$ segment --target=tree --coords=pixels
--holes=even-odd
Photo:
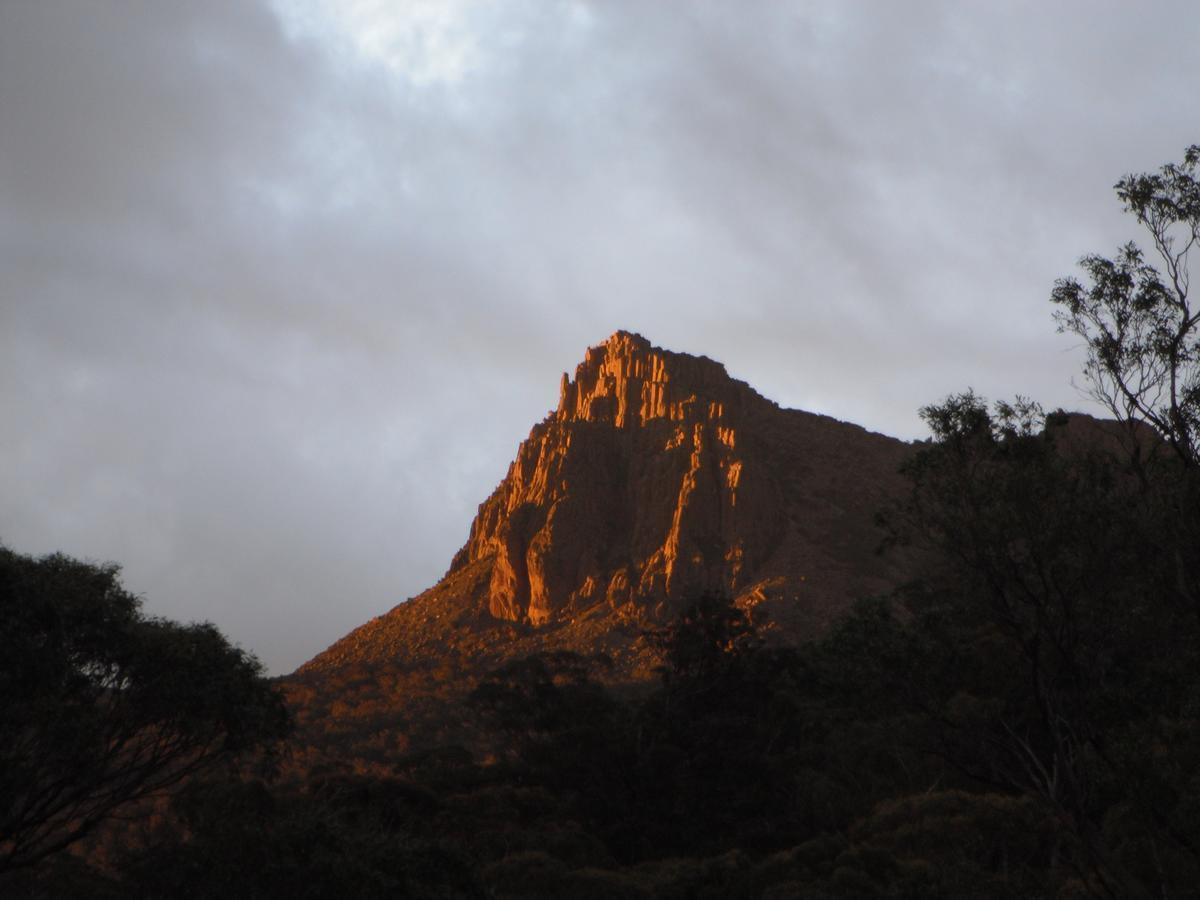
[[[1167,164],[1156,173],[1126,175],[1114,187],[1125,207],[1148,232],[1160,270],[1134,242],[1126,243],[1112,259],[1095,254],[1079,260],[1091,283],[1087,288],[1073,277],[1057,280],[1050,299],[1061,308],[1055,313],[1060,329],[1083,337],[1089,349],[1085,372],[1093,397],[1107,406],[1120,421],[1146,421],[1157,430],[1187,467],[1200,466],[1200,312],[1189,297],[1189,254],[1200,241],[1200,144],[1187,147],[1182,164]]]
[[[935,752],[977,785],[1031,798],[1061,825],[1062,854],[1098,897],[1166,895],[1166,887],[1192,883],[1200,873],[1195,767],[1200,757],[1200,733],[1194,728],[1200,695],[1195,678],[1200,628],[1185,595],[1178,591],[1178,560],[1173,542],[1163,540],[1181,514],[1162,491],[1148,489],[1111,450],[1111,430],[1058,414],[1044,418],[1032,403],[999,404],[994,415],[983,401],[969,392],[922,411],[935,436],[905,466],[914,489],[900,518],[923,549],[921,579],[907,594],[908,634],[894,669],[919,675],[901,680],[914,694],[912,703],[933,729]]]
[[[256,780],[193,780],[172,797],[175,826],[163,829],[152,846],[125,859],[121,896],[211,898],[361,898],[414,897],[459,900],[483,897],[471,859],[440,838],[432,821],[441,803],[432,793],[400,780],[366,776],[343,776],[269,787]]]
[[[1088,350],[1085,372],[1093,396],[1129,426],[1129,460],[1148,492],[1158,494],[1158,506],[1173,513],[1160,538],[1171,547],[1175,573],[1171,590],[1187,600],[1200,620],[1200,518],[1194,514],[1200,506],[1200,311],[1189,296],[1189,254],[1200,242],[1200,144],[1187,147],[1181,164],[1167,164],[1156,173],[1127,175],[1114,186],[1118,196],[1150,236],[1157,267],[1135,243],[1127,243],[1112,260],[1093,254],[1080,261],[1091,282],[1087,289],[1075,278],[1059,279],[1051,295],[1060,329],[1084,337]],[[1152,426],[1161,440],[1146,440],[1144,423]]]
[[[699,597],[684,607],[676,620],[663,628],[645,630],[642,635],[663,659],[660,671],[666,681],[711,675],[741,655],[756,647],[759,643],[755,625],[748,614],[726,597],[711,594]]]
[[[229,643],[212,624],[182,624],[142,614],[140,601],[122,587],[116,565],[95,565],[58,554],[34,559],[0,546],[0,809],[0,873],[33,865],[77,841],[132,804],[250,750],[269,747],[288,732],[290,722],[281,696],[264,676],[260,662]]]

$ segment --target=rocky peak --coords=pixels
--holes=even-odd
[[[532,429],[498,487],[480,506],[468,538],[439,584],[351,633],[309,664],[308,669],[340,665],[357,660],[413,660],[467,640],[513,642],[527,649],[554,647],[624,653],[638,643],[617,622],[662,619],[703,593],[726,593],[746,607],[763,607],[773,626],[796,639],[822,630],[858,597],[884,590],[896,574],[875,552],[880,536],[873,525],[876,511],[904,487],[896,469],[908,451],[903,443],[830,418],[777,407],[708,358],[663,350],[636,334],[621,331],[587,351],[573,378],[563,374],[558,407]]]
[[[735,394],[751,392],[747,385],[733,382],[721,364],[707,358],[675,353],[658,348],[639,335],[619,330],[602,344],[587,351],[583,362],[577,367],[574,381],[565,372],[562,377],[559,404],[554,417],[559,421],[607,422],[618,428],[636,427],[654,419],[687,420],[697,412],[709,418],[719,418],[723,412],[721,401],[731,399]],[[716,406],[697,410],[693,407],[702,399]]]
[[[450,574],[484,561],[490,565],[486,607],[495,618],[541,624],[574,617],[599,605],[636,618],[660,617],[688,599],[707,591],[736,595],[754,586],[788,535],[785,447],[773,444],[771,432],[780,416],[803,414],[785,412],[727,374],[722,365],[710,359],[662,350],[639,335],[621,331],[588,351],[572,379],[563,374],[558,408],[532,430],[498,489],[481,505],[467,543],[455,558]]]

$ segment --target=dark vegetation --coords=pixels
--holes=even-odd
[[[289,719],[281,695],[267,683],[256,660],[231,646],[211,624],[184,625],[142,615],[139,601],[121,587],[115,566],[98,566],[57,555],[35,560],[0,547],[0,877],[27,869],[88,837],[102,824],[131,811],[175,784],[218,769],[256,750],[259,764],[269,764],[272,744],[287,734]]]
[[[317,687],[298,679],[288,686],[302,736],[273,778],[244,766],[232,774],[211,764],[277,738],[284,718],[253,664],[208,628],[143,620],[111,572],[57,557],[39,561],[4,553],[0,858],[9,868],[36,862],[152,793],[190,775],[163,805],[82,853],[60,853],[8,878],[10,893],[56,896],[696,897],[1184,897],[1200,895],[1200,400],[1197,321],[1187,296],[1187,253],[1200,238],[1199,148],[1191,147],[1180,165],[1120,181],[1117,194],[1150,234],[1161,269],[1130,244],[1113,259],[1085,257],[1089,286],[1065,278],[1053,291],[1062,326],[1087,342],[1089,386],[1118,416],[1110,423],[1044,412],[1029,400],[990,406],[968,391],[922,411],[933,435],[908,461],[909,499],[880,515],[889,543],[906,543],[920,562],[911,582],[890,596],[865,600],[825,638],[796,648],[760,641],[756,622],[722,598],[701,597],[672,623],[643,635],[663,659],[659,682],[630,688],[607,684],[605,659],[548,651],[479,675],[358,668]],[[62,812],[43,793],[75,803]]]

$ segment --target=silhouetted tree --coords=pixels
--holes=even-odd
[[[1043,417],[1034,403],[1000,404],[994,416],[980,399],[967,392],[923,411],[936,439],[916,454],[906,469],[914,487],[904,515],[912,537],[927,550],[923,582],[910,591],[907,648],[912,702],[929,723],[942,758],[978,784],[1033,797],[1063,825],[1063,857],[1079,868],[1090,891],[1103,896],[1157,895],[1168,886],[1185,884],[1200,872],[1196,786],[1189,775],[1200,751],[1200,736],[1194,726],[1200,695],[1194,675],[1200,659],[1197,622],[1175,589],[1177,560],[1170,544],[1161,538],[1179,514],[1104,446],[1103,431],[1080,435],[1062,416]]]
[[[676,620],[645,635],[662,656],[662,686],[642,703],[638,716],[637,779],[643,855],[710,853],[735,847],[758,852],[790,844],[814,828],[809,775],[823,764],[823,724],[814,713],[813,692],[816,687],[808,661],[794,648],[765,646],[751,617],[728,597],[703,596],[683,608]]]
[[[248,750],[268,746],[288,732],[289,721],[283,702],[254,657],[231,645],[212,624],[184,625],[142,614],[139,600],[121,586],[116,565],[94,565],[61,555],[33,558],[0,548],[0,871],[30,866],[77,841],[132,802],[147,797]]]
[[[676,619],[662,628],[645,630],[642,635],[660,655],[663,661],[661,671],[666,681],[711,675],[744,653],[758,646],[759,642],[755,626],[748,614],[737,606],[727,597],[709,594],[699,597],[683,607]]]
[[[606,840],[623,840],[619,832],[629,830],[632,758],[631,711],[591,677],[612,664],[606,656],[586,657],[566,651],[538,653],[509,663],[489,675],[471,695],[471,706],[482,712],[491,726],[505,735],[505,762],[519,784],[539,784],[555,794],[572,818],[586,823]]]
[[[1189,468],[1200,464],[1200,311],[1189,297],[1189,254],[1200,242],[1200,144],[1187,147],[1181,164],[1166,164],[1158,172],[1124,176],[1114,187],[1125,207],[1149,233],[1155,265],[1133,241],[1122,247],[1113,258],[1090,254],[1079,261],[1091,284],[1087,288],[1070,276],[1057,281],[1050,299],[1061,307],[1055,315],[1061,329],[1079,335],[1087,342],[1088,356],[1085,371],[1093,395],[1121,420],[1150,422]]]
[[[179,825],[159,836],[155,844],[124,861],[124,886],[133,896],[268,900],[272,898],[375,898],[410,897],[464,900],[483,896],[469,859],[442,841],[422,834],[440,804],[433,794],[405,781],[347,776],[312,780],[302,787],[269,786],[257,781],[192,781],[172,801]]]

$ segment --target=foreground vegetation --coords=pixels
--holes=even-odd
[[[1200,684],[1200,612],[1190,585],[1200,546],[1180,539],[1196,526],[1193,471],[1165,454],[1135,473],[1124,460],[1120,435],[1080,419],[1040,418],[1029,407],[992,413],[968,394],[926,412],[937,436],[910,463],[913,497],[886,517],[890,536],[921,548],[921,576],[894,596],[865,601],[826,639],[799,648],[766,645],[747,615],[720,598],[702,598],[670,626],[645,634],[664,659],[660,683],[631,693],[603,685],[604,661],[561,652],[514,661],[480,681],[462,708],[443,706],[440,717],[459,722],[462,743],[399,751],[371,741],[385,726],[371,716],[331,740],[348,762],[322,767],[284,763],[283,778],[195,778],[162,810],[107,843],[101,870],[62,855],[12,885],[47,896],[734,897],[1186,897],[1200,882]]]

